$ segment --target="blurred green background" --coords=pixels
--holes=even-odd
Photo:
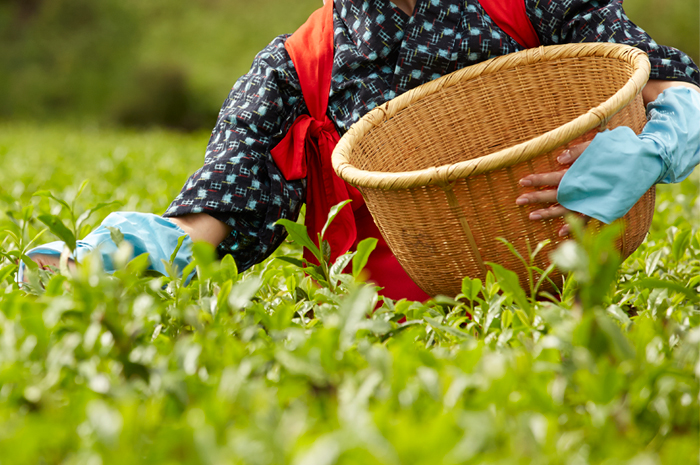
[[[294,31],[312,11],[321,5],[321,0],[188,0],[0,0],[0,119],[143,127],[158,126],[188,130],[212,127],[221,104],[237,77],[246,72],[255,54],[276,35]],[[625,7],[630,18],[650,33],[658,43],[677,47],[689,53],[696,62],[700,60],[700,0],[626,0]]]

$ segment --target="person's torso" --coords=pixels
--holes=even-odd
[[[495,57],[522,50],[521,46],[511,38],[490,19],[477,0],[446,1],[418,0],[413,17],[392,6],[388,1],[335,0],[334,29],[335,51],[328,112],[342,135],[356,121],[373,108],[415,87],[457,70]]]

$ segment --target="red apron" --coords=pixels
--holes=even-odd
[[[298,117],[284,138],[270,153],[286,180],[307,179],[306,205],[306,225],[310,237],[315,240],[322,229],[331,207],[347,199],[353,199],[352,203],[341,210],[324,236],[331,247],[331,261],[353,248],[363,239],[373,237],[378,239],[377,247],[370,256],[365,269],[370,280],[384,288],[381,294],[390,298],[423,301],[430,297],[415,284],[405,272],[381,235],[358,190],[341,180],[334,172],[331,162],[332,152],[339,140],[337,130],[327,114],[328,101],[331,82],[334,50],[333,19],[334,1],[327,1],[324,7],[314,12],[305,23],[284,44],[294,64],[309,114]],[[528,47],[539,45],[536,34],[526,14],[523,0],[498,1],[482,0],[482,6],[500,27],[523,46]],[[518,4],[511,10],[500,3]],[[306,260],[315,261],[309,253],[305,253]]]

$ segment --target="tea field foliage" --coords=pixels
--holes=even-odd
[[[578,229],[578,239],[557,250],[556,263],[573,273],[561,287],[561,298],[534,299],[530,289],[519,288],[509,271],[496,266],[484,281],[465,279],[461,295],[422,303],[384,300],[360,278],[364,252],[331,266],[308,270],[318,278],[313,280],[297,265],[302,256],[299,244],[286,243],[273,258],[241,274],[232,260],[215,261],[212,250],[200,244],[195,249],[198,278],[187,285],[177,277],[148,275],[144,256],[129,260],[128,249],[119,250],[115,276],[103,275],[96,260],[86,260],[75,274],[34,272],[29,293],[13,284],[17,258],[33,244],[55,239],[47,225],[60,234],[83,236],[114,208],[162,212],[192,170],[198,168],[207,136],[65,128],[50,124],[0,126],[0,464],[397,464],[482,463],[505,464],[696,464],[699,450],[700,304],[700,206],[697,175],[677,186],[659,188],[657,212],[649,239],[621,268],[613,249],[614,227],[595,237]],[[357,276],[341,274],[347,263]],[[304,232],[288,225],[302,242]]]

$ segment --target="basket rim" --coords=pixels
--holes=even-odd
[[[338,143],[332,154],[332,165],[338,176],[347,182],[358,187],[388,190],[396,190],[431,185],[445,186],[454,181],[516,164],[552,150],[597,127],[604,127],[613,115],[635,99],[649,79],[650,63],[646,53],[635,47],[613,43],[582,43],[538,47],[494,58],[462,69],[412,89],[372,110],[351,126]],[[537,137],[505,149],[470,160],[412,171],[400,172],[383,172],[358,169],[349,162],[349,156],[354,148],[369,131],[395,116],[400,111],[430,95],[468,80],[497,73],[504,70],[535,64],[544,61],[593,56],[616,59],[629,63],[634,69],[628,82],[606,101],[569,122]]]

